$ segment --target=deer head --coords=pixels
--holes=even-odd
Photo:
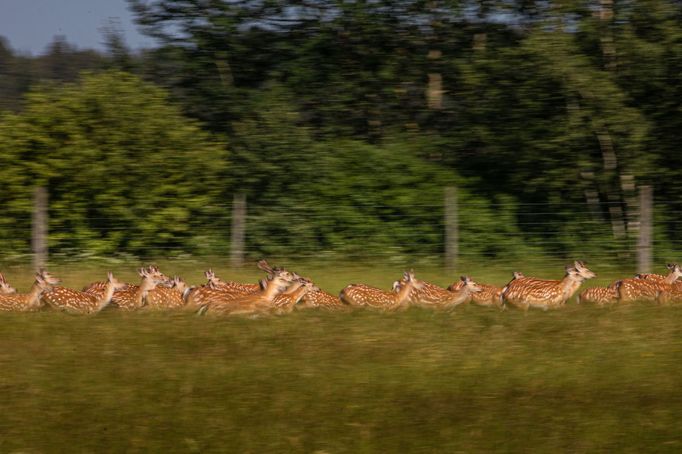
[[[471,293],[476,293],[482,291],[482,290],[483,289],[468,276],[464,275],[460,277],[461,280],[464,284],[464,288],[468,289]]]
[[[44,283],[49,287],[60,284],[61,280],[51,275],[50,273],[43,269],[42,269],[37,273],[37,277],[39,275]]]
[[[179,277],[178,276],[174,276],[172,280],[172,288],[178,291],[182,294],[184,294],[186,289],[188,288],[186,282]]]
[[[514,271],[513,274],[513,279],[519,279],[525,277],[525,276],[522,272],[516,271]]]
[[[580,261],[576,261],[575,260],[573,269],[575,270],[580,277],[584,280],[590,279],[596,277],[596,273],[593,272],[587,268],[584,262]]]
[[[666,265],[670,271],[670,273],[674,275],[676,280],[680,277],[682,277],[682,269],[678,264],[674,263]]]
[[[0,294],[12,294],[16,293],[16,289],[9,285],[6,281],[3,275],[0,272]]]

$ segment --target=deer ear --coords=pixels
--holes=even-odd
[[[107,274],[107,277],[110,282],[113,280],[113,275],[111,271],[110,270]]]

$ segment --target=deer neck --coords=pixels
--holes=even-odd
[[[293,292],[289,293],[290,296],[292,300],[292,305],[294,305],[298,303],[308,292],[308,288],[304,286],[301,286],[298,288]]]
[[[98,306],[102,307],[108,304],[111,300],[115,291],[115,286],[113,282],[109,281],[108,281],[105,287],[105,290],[102,296],[97,300]]]
[[[39,286],[38,282],[34,282],[34,283],[30,289],[26,299],[28,307],[40,306],[40,298],[45,289],[46,288]]]
[[[263,298],[268,301],[272,301],[275,297],[277,295],[280,293],[279,287],[279,283],[276,283],[274,279],[269,281],[265,289],[262,294],[262,298]]]
[[[408,300],[413,289],[414,285],[412,282],[407,283],[401,287],[396,296],[396,303],[399,305],[404,303]]]
[[[583,280],[570,274],[567,274],[560,283],[562,288],[565,299],[570,299],[573,295],[579,288]]]
[[[676,272],[672,271],[667,275],[666,275],[664,279],[664,283],[670,285],[677,280],[679,276]]]
[[[137,307],[141,307],[144,305],[144,301],[146,297],[148,292],[156,287],[156,285],[153,280],[145,278],[143,280],[135,294],[135,304]]]

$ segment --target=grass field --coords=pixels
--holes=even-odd
[[[414,309],[398,314],[296,312],[288,316],[258,320],[202,318],[187,314],[104,312],[91,318],[54,313],[0,314],[0,452],[109,452],[162,451],[187,452],[469,452],[473,451],[670,452],[682,451],[682,308],[636,305],[607,309],[570,305],[559,311],[523,313],[464,306],[449,314]],[[390,284],[394,270],[349,269],[327,277],[321,284],[334,292],[350,280]],[[98,278],[99,270],[84,272],[75,267],[58,269],[67,284],[77,287]],[[447,277],[435,271],[422,273],[442,284]],[[200,283],[201,269],[188,265],[187,272]],[[7,278],[21,279],[18,270],[8,270]],[[491,282],[507,277],[488,275]],[[258,274],[244,271],[244,279]]]

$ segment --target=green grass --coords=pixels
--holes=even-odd
[[[187,314],[105,312],[90,318],[56,313],[0,314],[0,452],[320,452],[470,452],[474,451],[563,452],[679,452],[682,448],[682,392],[682,308],[637,305],[605,309],[569,305],[564,310],[517,312],[463,306],[452,313],[435,313],[415,309],[399,314],[297,312],[285,317],[254,320],[203,318]],[[325,286],[334,291],[352,280],[389,285],[395,270],[350,268],[321,274]],[[81,271],[77,267],[53,269],[77,287],[97,277],[101,270]],[[421,274],[445,285],[447,277],[434,269]],[[189,266],[190,280],[200,282],[201,268]],[[19,279],[18,270],[8,270],[5,275]],[[247,271],[234,276],[256,277],[258,273]],[[507,277],[489,274],[488,282]]]

